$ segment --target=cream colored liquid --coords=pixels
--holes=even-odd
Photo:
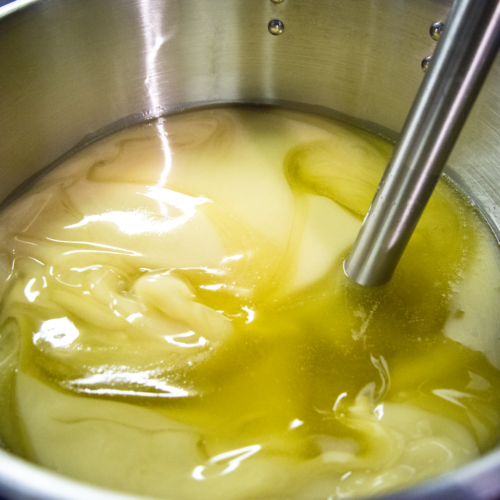
[[[447,184],[440,184],[390,284],[374,289],[360,288],[345,277],[341,266],[356,235],[392,149],[389,143],[364,131],[312,115],[274,109],[230,108],[189,112],[125,130],[88,147],[46,176],[0,215],[2,309],[0,339],[0,430],[6,448],[66,475],[122,491],[173,499],[328,499],[379,494],[462,465],[493,447],[500,433],[500,379],[497,334],[500,323],[497,307],[500,281],[497,244],[473,208]]]

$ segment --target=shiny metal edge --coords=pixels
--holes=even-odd
[[[417,483],[414,487],[399,491],[384,496],[376,497],[385,500],[498,500],[500,496],[500,483],[498,479],[500,475],[500,449],[496,449],[475,461],[448,473],[420,484]]]
[[[87,500],[91,498],[98,500],[131,500],[148,499],[152,497],[135,496],[105,489],[62,476],[52,471],[25,461],[0,449],[0,495],[9,500]],[[496,450],[469,464],[436,478],[403,490],[398,490],[393,493],[376,497],[383,500],[444,500],[448,499],[459,500],[497,500],[500,496],[500,483],[495,480],[500,474],[500,450]]]
[[[15,1],[0,7],[0,19],[6,16],[24,8],[31,4],[38,2],[40,0],[15,0]]]

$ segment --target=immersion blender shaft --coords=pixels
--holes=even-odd
[[[423,211],[431,195],[465,121],[493,62],[500,43],[500,0],[455,0],[447,23],[406,121],[399,140],[350,254],[344,264],[345,273],[359,284],[370,286],[380,285],[390,280]]]

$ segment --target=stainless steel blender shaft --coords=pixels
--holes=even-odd
[[[359,284],[370,286],[381,285],[390,280],[423,211],[431,195],[465,121],[492,64],[500,44],[500,0],[455,0],[445,29],[403,128],[400,139],[394,151],[351,252],[344,264],[345,273]]]

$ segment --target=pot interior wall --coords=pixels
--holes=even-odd
[[[255,101],[284,100],[324,107],[399,131],[423,76],[421,60],[433,52],[436,42],[429,36],[429,27],[434,21],[445,20],[450,2],[423,0],[408,2],[380,0],[309,0],[305,2],[289,0],[276,4],[269,0],[181,0],[139,0],[119,3],[94,0],[41,0],[2,18],[0,34],[0,89],[3,182],[0,197],[5,197],[22,179],[51,162],[93,133],[123,118],[142,113],[148,116],[206,101]],[[274,36],[268,32],[270,19],[280,19],[286,27],[282,35]]]

